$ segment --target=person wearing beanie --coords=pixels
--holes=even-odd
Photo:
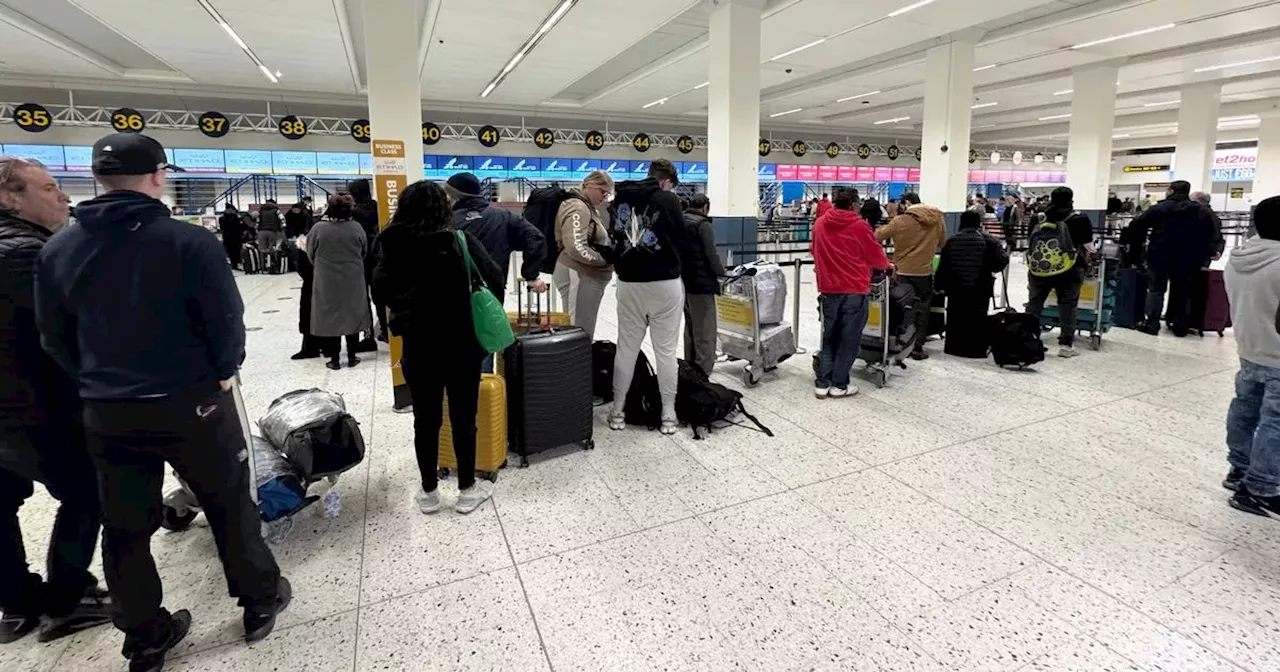
[[[1147,261],[1150,279],[1146,303],[1146,320],[1138,329],[1146,334],[1159,335],[1165,310],[1165,293],[1169,293],[1168,313],[1174,335],[1183,338],[1189,333],[1188,318],[1188,302],[1191,282],[1199,270],[1206,267],[1215,254],[1217,233],[1212,212],[1202,204],[1190,198],[1191,184],[1180,180],[1171,183],[1166,198],[1136,218],[1131,224],[1133,240],[1147,241]]]
[[[1233,328],[1241,366],[1236,379],[1236,395],[1229,408],[1227,426],[1229,471],[1223,486],[1236,492],[1230,502],[1234,508],[1261,516],[1280,515],[1280,195],[1263,200],[1254,210],[1252,222],[1258,234],[1232,251],[1224,273],[1229,296]]]
[[[479,179],[471,172],[456,173],[447,180],[445,189],[452,202],[454,229],[472,234],[479,240],[504,273],[504,279],[510,274],[510,255],[516,251],[524,253],[520,275],[530,290],[540,293],[546,292],[547,284],[538,276],[548,253],[547,241],[541,232],[519,214],[500,208],[491,207],[489,200],[481,195],[482,188]]]
[[[351,218],[358,223],[365,232],[367,243],[365,262],[364,261],[366,286],[372,288],[372,274],[375,263],[372,253],[373,244],[380,231],[380,224],[377,204],[373,197],[371,185],[368,179],[357,179],[348,183],[348,191],[354,202]],[[388,342],[386,307],[373,300],[377,326],[376,340]],[[357,352],[377,352],[377,341],[371,336],[357,344]],[[315,215],[311,215],[313,225]],[[373,298],[370,290],[370,298]]]
[[[935,280],[936,287],[947,295],[947,331],[943,352],[952,356],[983,359],[988,356],[989,347],[986,317],[993,294],[994,275],[1004,270],[1009,260],[1009,255],[1002,243],[982,229],[982,217],[972,210],[961,213],[959,229],[943,246]]]
[[[1029,297],[1026,312],[1039,318],[1049,294],[1055,292],[1059,314],[1059,357],[1072,358],[1078,355],[1073,346],[1076,330],[1078,303],[1085,276],[1086,256],[1085,246],[1093,242],[1093,227],[1088,217],[1074,210],[1073,191],[1068,187],[1058,187],[1051,192],[1049,204],[1045,212],[1044,222],[1065,226],[1077,255],[1076,263],[1065,272],[1050,276],[1039,276],[1028,273]]]

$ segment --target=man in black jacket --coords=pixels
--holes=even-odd
[[[446,181],[446,191],[453,201],[454,228],[472,234],[483,243],[489,254],[504,272],[504,278],[509,275],[511,253],[517,251],[524,253],[520,276],[534,292],[542,293],[546,291],[546,283],[539,276],[548,252],[547,240],[541,232],[519,214],[491,206],[490,201],[481,195],[480,181],[471,173],[457,173]]]
[[[260,250],[265,253],[274,250],[279,247],[284,238],[283,232],[284,228],[282,223],[278,205],[274,199],[267,199],[265,203],[260,206],[258,214],[257,243]]]
[[[1064,224],[1076,250],[1077,258],[1075,265],[1066,271],[1057,275],[1044,277],[1028,274],[1029,296],[1027,312],[1039,318],[1050,292],[1055,292],[1059,314],[1059,358],[1071,358],[1077,356],[1073,344],[1076,331],[1078,304],[1087,266],[1086,246],[1093,242],[1093,227],[1088,217],[1074,210],[1073,190],[1068,187],[1058,187],[1051,192],[1044,222]]]
[[[224,248],[231,266],[238,269],[241,263],[241,250],[244,227],[240,215],[233,203],[227,202],[224,210],[218,221],[219,230],[221,235]]]
[[[1147,260],[1150,278],[1146,304],[1146,322],[1138,328],[1145,333],[1157,336],[1160,331],[1166,290],[1170,293],[1168,310],[1175,336],[1184,337],[1189,333],[1187,321],[1190,285],[1196,273],[1208,263],[1214,254],[1216,234],[1213,215],[1204,205],[1190,198],[1190,182],[1178,180],[1170,184],[1166,198],[1135,218],[1131,225],[1134,240],[1148,240]]]
[[[373,271],[376,261],[373,254],[375,240],[380,232],[380,223],[377,203],[373,197],[370,182],[366,178],[350,181],[348,188],[354,201],[353,218],[365,231],[367,242],[364,266],[366,281],[366,286],[370,288],[370,296],[373,302],[378,332],[377,340],[388,341],[386,308],[371,295]],[[367,337],[357,348],[357,352],[373,352],[377,350],[376,340]]]
[[[0,644],[16,641],[37,627],[44,613],[51,617],[38,639],[50,641],[111,619],[106,595],[88,569],[96,547],[101,511],[97,491],[97,475],[86,448],[75,384],[42,350],[35,320],[33,287],[38,257],[50,236],[68,222],[68,198],[42,166],[22,159],[0,156],[0,611]],[[40,482],[60,503],[47,555],[47,581],[29,570],[17,514],[22,502],[33,494],[33,482]]]
[[[982,230],[982,217],[972,210],[966,210],[961,214],[958,232],[947,241],[941,252],[935,283],[947,296],[947,332],[943,350],[948,355],[971,358],[984,358],[988,357],[989,343],[986,318],[993,294],[993,275],[1004,270],[1008,263],[1009,254],[999,240]]]
[[[710,202],[704,194],[696,194],[690,198],[684,214],[685,233],[688,244],[681,250],[682,274],[686,297],[685,308],[685,360],[698,365],[709,376],[715,363],[718,327],[715,296],[721,293],[719,278],[726,274],[723,263],[716,249],[714,232],[709,214]]]
[[[167,461],[195,494],[210,524],[231,593],[244,609],[245,639],[252,644],[268,635],[292,594],[261,534],[259,513],[250,496],[246,445],[233,398],[233,379],[244,356],[243,304],[217,240],[205,230],[171,218],[162,202],[168,164],[161,144],[142,134],[113,134],[98,140],[92,150],[92,170],[108,193],[78,205],[79,224],[48,241],[43,252],[36,282],[36,317],[46,351],[76,380],[83,403],[89,450],[98,469],[103,508],[103,559],[117,627],[126,633],[123,651],[133,672],[162,670],[166,653],[185,637],[192,618],[185,609],[171,614],[161,606],[161,584],[150,550],[150,538],[160,525],[164,466]]]

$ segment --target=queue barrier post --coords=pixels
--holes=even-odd
[[[800,341],[800,312],[801,290],[801,272],[803,260],[798,257],[793,261],[794,273],[794,287],[792,301],[792,318],[793,337],[796,344],[796,354],[802,355],[807,353],[806,349],[799,345]]]

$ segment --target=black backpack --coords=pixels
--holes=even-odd
[[[627,424],[647,426],[650,430],[657,429],[661,424],[662,402],[657,378],[644,352],[638,352],[633,379],[624,404],[625,419]]]
[[[997,365],[1002,367],[1015,366],[1021,368],[1044,361],[1047,349],[1042,343],[1039,319],[1032,315],[1009,309],[988,316],[989,339],[992,355]]]
[[[703,429],[708,431],[717,428],[716,423],[739,424],[725,421],[730,414],[737,412],[757,426],[758,430],[771,437],[773,433],[753,416],[745,411],[740,393],[717,383],[711,382],[701,368],[684,360],[678,360],[678,387],[675,408],[678,420],[687,424],[693,429],[695,439],[703,439]]]
[[[592,348],[592,374],[593,396],[597,397],[606,402],[611,402],[613,398],[612,384],[616,351],[616,345],[608,341],[594,341]]]
[[[546,240],[548,253],[541,269],[543,273],[553,273],[560,250],[556,240],[556,222],[559,208],[566,199],[579,197],[575,193],[556,186],[551,186],[534,190],[527,201],[521,216],[540,231]]]

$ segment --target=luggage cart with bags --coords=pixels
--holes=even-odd
[[[866,369],[877,386],[881,389],[887,385],[893,367],[906,370],[905,359],[909,356],[917,336],[912,318],[914,306],[914,291],[906,283],[894,284],[892,276],[887,275],[873,282],[868,297],[868,317],[862,333],[863,337],[859,356],[867,365]],[[899,317],[904,323],[900,326],[894,317]]]
[[[759,384],[765,373],[775,370],[780,363],[796,353],[794,333],[790,324],[784,322],[768,325],[761,324],[759,297],[753,277],[748,275],[733,275],[723,281],[721,294],[716,296],[717,332],[721,350],[729,361],[746,361],[742,376],[743,383],[749,387]]]

